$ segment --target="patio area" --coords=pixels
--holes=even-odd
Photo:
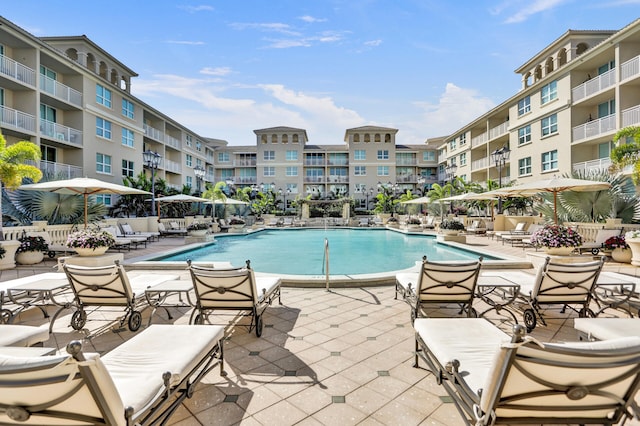
[[[389,286],[358,288],[312,289],[284,287],[282,291],[282,305],[275,304],[266,310],[264,332],[259,339],[242,326],[228,327],[224,343],[226,377],[221,377],[216,369],[210,373],[196,391],[174,415],[170,424],[181,425],[294,425],[360,425],[462,425],[462,420],[443,388],[438,386],[432,374],[424,369],[413,367],[415,341],[408,304],[394,298],[394,289]],[[135,334],[126,329],[114,330],[108,322],[91,320],[86,324],[91,337],[69,327],[70,312],[65,312],[56,322],[47,346],[63,349],[68,342],[75,339],[82,340],[87,351],[106,353]],[[546,327],[537,326],[531,334],[541,341],[560,341],[577,340],[577,333],[573,328],[574,313],[559,314],[554,308]],[[164,238],[142,249],[125,252],[125,265],[153,253],[160,253],[184,245],[183,238]],[[514,257],[524,257],[526,251],[519,247],[512,247],[482,236],[468,236],[466,244]],[[54,270],[55,260],[48,260],[36,266],[23,266],[1,273],[1,281]],[[163,310],[157,310],[152,323],[187,324],[189,319],[189,308],[169,308],[174,318],[169,320]],[[16,323],[38,325],[47,323],[38,310],[31,309],[17,318]],[[604,269],[638,276],[638,268],[607,262]],[[490,312],[489,319],[509,334],[512,324],[503,317]],[[171,271],[188,280],[187,270]],[[143,312],[143,324],[147,325],[150,309]],[[483,311],[482,301],[477,301],[476,310]],[[229,316],[214,319],[227,323]],[[434,314],[444,316],[450,313],[442,311]]]

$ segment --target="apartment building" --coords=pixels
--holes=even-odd
[[[483,183],[490,179],[506,184],[514,179],[520,183],[579,170],[587,172],[607,168],[610,164],[609,156],[612,146],[612,139],[617,131],[627,126],[640,125],[640,19],[617,31],[583,31],[569,30],[514,71],[521,76],[522,86],[520,92],[450,135],[439,148],[439,180],[444,181],[451,177],[446,170],[455,170],[454,175],[469,181]],[[505,153],[507,147],[509,156],[502,155],[502,162],[496,163],[496,154]]]

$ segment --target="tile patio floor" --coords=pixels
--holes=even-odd
[[[275,304],[266,311],[264,334],[259,338],[242,326],[228,327],[224,343],[226,377],[221,377],[216,369],[209,374],[194,394],[173,416],[170,424],[185,425],[463,425],[454,406],[429,372],[422,368],[413,368],[414,333],[410,321],[409,308],[404,302],[394,299],[393,287],[340,288],[327,291],[320,289],[283,288],[281,305]],[[91,339],[69,327],[69,313],[56,320],[53,334],[46,345],[64,349],[68,341],[82,339],[86,349],[104,353],[134,335],[127,330],[114,331],[108,322],[93,320],[91,315],[87,327],[93,335]],[[547,327],[537,327],[531,334],[543,341],[576,340],[577,335],[573,329],[574,314],[561,315],[554,311]],[[523,249],[497,244],[486,237],[469,237],[468,243],[514,256],[524,256]],[[128,261],[148,253],[163,251],[182,244],[181,238],[166,238],[143,249],[125,254]],[[35,267],[22,267],[0,274],[0,281],[41,272],[50,272],[55,262],[48,261]],[[153,319],[154,323],[187,323],[190,315],[187,308],[171,308],[174,319],[168,320],[163,311],[158,311]],[[36,309],[18,317],[17,322],[37,325],[47,323]],[[637,275],[637,269],[610,263],[607,268]],[[495,323],[508,332],[511,324],[493,316]],[[227,322],[229,318],[215,317],[214,321]],[[185,270],[174,272],[188,279]],[[143,315],[145,325],[149,314],[147,310]],[[149,271],[131,271],[131,275]],[[446,311],[432,315],[449,315]],[[114,314],[104,314],[110,320]]]

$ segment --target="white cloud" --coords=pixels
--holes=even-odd
[[[307,15],[305,15],[298,18],[308,23],[326,22],[327,20],[325,19],[317,18]]]
[[[301,34],[297,31],[293,30],[290,25],[282,23],[230,23],[231,28],[238,30],[253,29],[265,32],[274,32],[294,36],[300,36]]]
[[[367,46],[372,47],[376,47],[382,44],[382,40],[378,39],[377,40],[373,40],[364,42],[364,45]]]
[[[195,13],[203,11],[211,11],[215,10],[212,6],[206,5],[199,5],[197,6],[178,6],[182,9],[185,10],[190,13]]]
[[[168,40],[167,43],[172,44],[191,45],[204,45],[205,43],[206,42],[198,41],[184,41],[172,40]]]
[[[552,9],[568,0],[535,0],[530,2],[525,2],[526,6],[510,16],[506,19],[505,23],[517,23],[522,22],[526,20],[532,15],[546,11]]]
[[[213,68],[209,67],[205,67],[198,72],[205,75],[222,76],[224,76],[229,75],[232,71],[230,67],[219,67]]]

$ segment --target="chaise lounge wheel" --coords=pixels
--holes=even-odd
[[[527,330],[527,332],[530,332],[536,327],[537,321],[534,310],[530,309],[527,309],[523,311],[523,316],[524,324]]]
[[[476,309],[470,306],[468,316],[470,318],[478,318],[478,313]]]
[[[257,317],[256,315],[256,322],[255,329],[256,335],[257,337],[261,337],[263,331],[264,325],[264,323],[262,319],[262,315],[258,315]]]
[[[55,258],[56,254],[56,252],[54,251],[48,251],[47,254],[47,256],[51,259]]]
[[[197,314],[194,319],[193,324],[198,325],[202,325],[204,324],[204,320],[202,315],[201,314]]]
[[[128,324],[129,330],[133,332],[137,331],[140,327],[142,323],[142,316],[140,312],[138,311],[132,311],[130,315],[128,320]]]
[[[590,309],[587,309],[583,308],[578,311],[578,316],[581,318],[595,318],[596,316],[594,312]]]
[[[11,320],[13,315],[11,311],[7,309],[4,309],[0,310],[0,324],[9,324]]]
[[[71,327],[75,330],[77,331],[82,330],[86,323],[87,317],[87,313],[83,310],[78,310],[73,313],[73,314],[71,318]]]

